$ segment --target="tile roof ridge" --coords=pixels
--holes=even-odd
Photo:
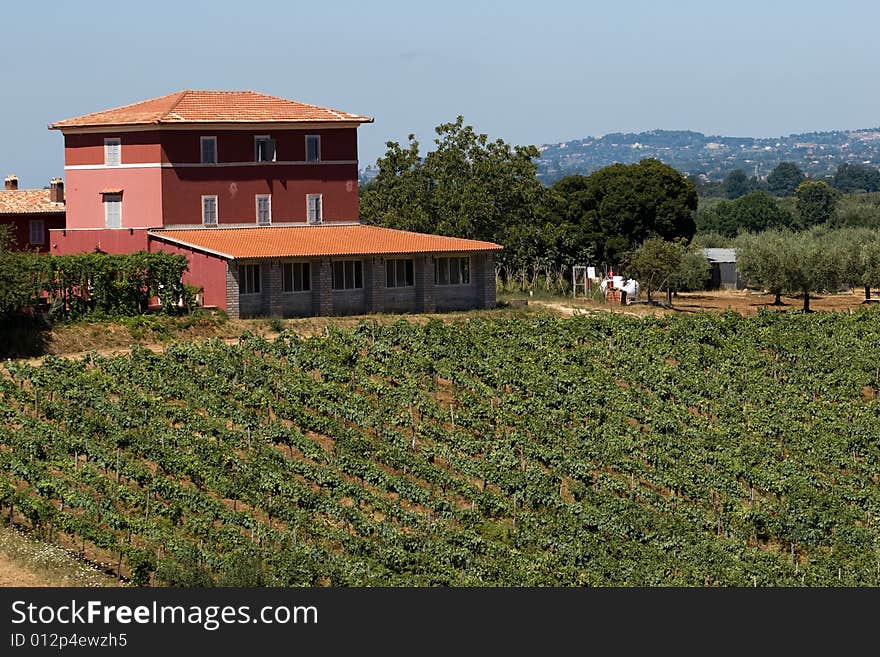
[[[177,92],[177,97],[172,103],[170,107],[161,115],[157,121],[160,122],[164,118],[172,114],[177,105],[192,91],[188,89],[184,89]]]

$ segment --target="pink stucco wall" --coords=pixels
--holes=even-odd
[[[226,310],[226,261],[219,257],[206,254],[167,243],[155,238],[150,238],[149,245],[149,251],[163,251],[186,256],[189,262],[189,271],[184,274],[183,282],[202,289],[203,293],[202,305],[213,306]]]
[[[122,189],[122,228],[137,228],[158,227],[162,225],[162,177],[160,168],[145,168],[67,169],[66,174],[67,228],[105,228],[105,218],[102,191],[109,189]]]
[[[140,250],[148,250],[147,230],[120,229],[82,230],[62,229],[49,230],[50,253],[57,255],[62,255],[97,251],[116,254],[131,253]]]

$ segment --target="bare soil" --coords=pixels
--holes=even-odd
[[[673,298],[672,308],[660,304],[665,302],[665,295],[659,295],[655,301],[660,302],[655,305],[650,305],[644,302],[627,305],[616,305],[582,298],[574,299],[544,300],[530,301],[531,306],[545,307],[565,315],[570,315],[582,313],[613,312],[634,316],[680,314],[691,314],[704,311],[715,312],[733,311],[748,315],[756,314],[760,310],[780,311],[801,310],[803,302],[802,297],[782,297],[783,306],[773,306],[774,295],[745,291],[718,291],[691,293],[682,293]],[[823,311],[852,312],[863,305],[864,297],[860,292],[844,293],[810,296],[810,310]]]

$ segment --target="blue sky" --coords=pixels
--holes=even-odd
[[[713,134],[769,136],[813,130],[880,126],[879,40],[880,2],[837,1],[646,2],[630,0],[594,2],[448,1],[427,3],[332,0],[328,2],[229,2],[60,0],[50,3],[8,0],[0,11],[0,64],[5,68],[0,104],[0,174],[17,173],[25,186],[39,187],[63,170],[62,136],[45,128],[52,121],[161,95],[183,88],[250,89],[374,116],[377,122],[360,128],[360,158],[362,167],[382,154],[387,140],[403,141],[412,132],[428,147],[434,138],[433,127],[460,114],[478,130],[517,144],[554,142],[591,135],[654,129],[691,129]]]

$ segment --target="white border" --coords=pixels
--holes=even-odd
[[[122,194],[102,194],[102,203],[104,207],[105,229],[119,229],[123,227],[123,217]],[[107,197],[118,197],[119,209],[119,226],[108,226],[107,205]]]
[[[63,169],[67,171],[78,170],[94,170],[128,168],[134,169],[139,168],[163,168],[220,167],[267,166],[307,166],[330,165],[357,165],[359,160],[322,160],[318,162],[299,161],[243,162],[219,162],[215,164],[187,163],[154,162],[121,164],[117,166],[112,166],[101,164],[73,165],[66,165]]]
[[[122,163],[121,137],[106,137],[104,140],[104,167],[109,168],[118,168]],[[119,161],[115,164],[108,164],[108,158],[109,151],[108,147],[113,145],[118,146]]]
[[[219,202],[218,197],[215,193],[214,195],[201,195],[201,212],[202,226],[211,227],[215,227],[219,225]],[[215,205],[215,223],[205,223],[205,210],[204,201],[208,198],[213,198]]]
[[[306,224],[314,226],[315,225],[323,225],[323,193],[313,193],[311,194],[306,194]],[[316,197],[320,199],[320,215],[316,221],[311,221],[309,218],[310,201]]]
[[[255,194],[255,220],[257,225],[265,227],[272,225],[272,194]],[[268,199],[268,208],[269,214],[268,219],[269,219],[268,223],[262,224],[259,220],[259,201],[263,198]]]

